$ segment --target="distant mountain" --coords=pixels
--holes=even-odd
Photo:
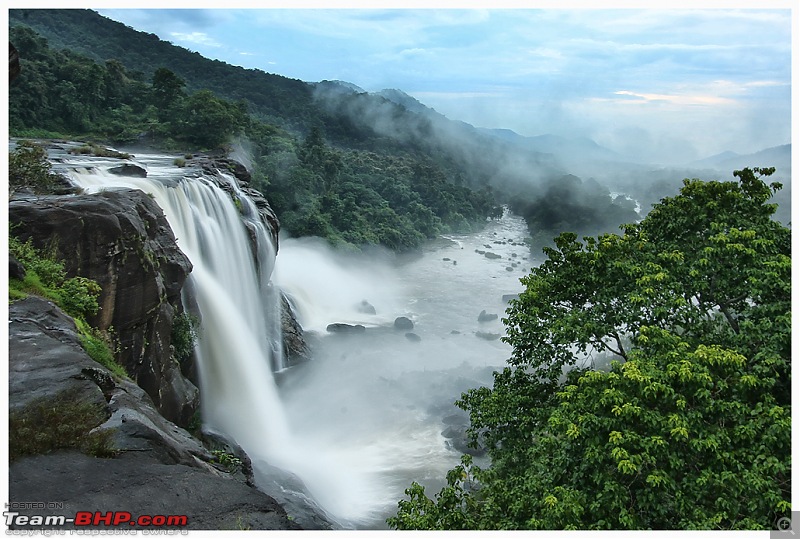
[[[428,115],[433,114],[444,117],[442,115],[401,90],[393,89],[384,89],[373,94],[384,98],[399,105],[412,112]]]
[[[318,86],[326,86],[331,89],[339,89],[344,92],[349,93],[368,93],[364,89],[352,83],[344,81],[338,80],[324,80],[315,84]]]
[[[688,163],[687,166],[698,167],[704,168],[709,167],[713,168],[719,164],[736,158],[741,157],[741,155],[735,152],[730,151],[726,151],[718,154]]]
[[[550,134],[528,137],[519,134],[509,129],[481,129],[481,131],[524,148],[538,152],[551,154],[566,162],[578,160],[593,160],[622,162],[626,160],[623,156],[598,144],[592,139],[585,137],[566,137]]]
[[[790,174],[791,170],[791,144],[787,144],[768,148],[754,153],[744,155],[728,151],[693,162],[687,165],[696,168],[708,168],[718,170],[731,171],[748,167],[775,167],[779,173]]]

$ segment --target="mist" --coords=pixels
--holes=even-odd
[[[466,427],[467,415],[453,404],[465,390],[492,383],[492,371],[503,368],[511,348],[500,340],[505,331],[501,321],[506,307],[503,295],[521,292],[520,278],[538,261],[530,259],[525,221],[509,213],[477,233],[444,237],[415,255],[396,256],[383,252],[342,254],[316,239],[282,239],[272,281],[292,299],[311,346],[312,361],[297,365],[279,379],[279,393],[296,440],[311,453],[321,451],[326,464],[336,466],[336,473],[323,484],[309,485],[309,490],[343,525],[360,528],[385,528],[384,518],[395,513],[397,502],[414,479],[433,493],[441,489],[446,471],[458,462],[465,442],[446,438],[444,417]],[[328,332],[327,325],[336,323],[359,324],[365,329],[357,333]],[[412,320],[413,329],[395,330],[394,320],[401,315]],[[477,320],[483,310],[497,316],[490,321]],[[375,314],[363,310],[364,299],[374,308]],[[483,255],[490,250],[497,258]]]
[[[536,248],[547,244],[562,231],[576,232],[579,236],[618,232],[620,224],[638,221],[663,197],[677,194],[685,178],[730,180],[734,170],[746,167],[776,167],[776,173],[770,180],[782,182],[785,188],[774,199],[780,204],[776,218],[785,223],[789,221],[791,212],[791,145],[778,146],[749,154],[726,153],[710,157],[701,153],[703,145],[681,137],[677,124],[673,135],[655,135],[652,129],[635,124],[636,117],[626,116],[628,124],[612,122],[607,129],[601,129],[590,113],[580,121],[575,120],[575,111],[556,106],[550,121],[562,116],[566,119],[555,128],[556,133],[527,138],[509,129],[483,129],[449,118],[399,90],[385,90],[369,94],[350,83],[326,82],[315,85],[314,97],[329,113],[342,116],[361,129],[371,130],[379,136],[405,143],[461,164],[468,184],[474,188],[491,187],[496,197],[526,219]],[[593,133],[620,151],[605,147],[581,133]],[[497,110],[508,112],[514,105],[497,104]],[[774,140],[782,140],[783,134],[780,129],[771,134]],[[741,141],[736,147],[750,147],[753,142]],[[700,120],[695,118],[686,125],[697,125]],[[713,120],[706,114],[701,116],[704,122]],[[749,115],[742,113],[741,122]]]

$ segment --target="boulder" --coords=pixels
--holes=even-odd
[[[484,310],[482,310],[478,317],[477,321],[483,323],[499,319],[498,318],[498,315],[494,313],[488,313]]]
[[[441,432],[442,436],[447,439],[446,444],[449,447],[459,452],[469,454],[473,456],[481,456],[486,453],[486,449],[479,444],[477,448],[471,447],[470,445],[470,441],[466,433],[466,425],[451,425]]]
[[[412,321],[406,317],[402,316],[395,319],[394,324],[395,329],[403,331],[409,331],[413,329],[414,325]]]
[[[33,402],[56,398],[60,394],[76,395],[81,402],[105,406],[106,399],[102,391],[94,381],[82,375],[82,369],[94,368],[100,365],[89,358],[81,345],[77,328],[73,320],[51,302],[35,296],[30,296],[9,305],[9,383],[8,388],[10,413],[23,409]]]
[[[242,192],[248,196],[254,203],[259,214],[260,221],[264,224],[271,235],[276,251],[279,245],[279,238],[280,222],[276,214],[263,194],[255,189],[242,187]]]
[[[483,332],[478,331],[480,332],[475,332],[475,335],[479,338],[489,341],[497,340],[501,338],[501,334],[497,333]]]
[[[502,258],[501,255],[499,255],[495,253],[490,252],[487,252],[483,253],[486,258],[491,259],[498,259]]]
[[[32,296],[9,305],[9,413],[12,418],[42,403],[57,403],[60,408],[74,405],[89,404],[102,410],[100,422],[92,432],[108,432],[113,458],[99,458],[79,452],[81,448],[53,447],[45,454],[16,456],[8,470],[10,498],[14,500],[51,500],[63,502],[65,507],[104,512],[116,506],[134,514],[186,514],[189,518],[187,529],[233,529],[245,527],[270,530],[299,529],[276,500],[252,487],[253,477],[222,469],[215,463],[216,457],[188,432],[161,416],[146,393],[130,380],[117,378],[103,366],[91,359],[83,349],[74,321],[50,301]],[[62,515],[64,509],[21,508],[19,514]],[[34,427],[43,434],[63,426],[40,423]],[[27,420],[44,421],[39,415]]]
[[[120,189],[66,197],[46,196],[25,200],[12,200],[9,204],[9,222],[15,224],[15,233],[23,242],[30,238],[37,248],[54,248],[59,259],[63,261],[68,276],[80,275],[97,281],[102,290],[98,302],[101,309],[88,322],[102,331],[111,331],[117,345],[117,358],[135,382],[144,389],[164,416],[180,425],[186,425],[199,406],[198,390],[182,373],[180,367],[171,357],[171,334],[173,317],[180,308],[182,288],[192,264],[180,250],[163,212],[151,198],[139,190]]]
[[[311,352],[306,340],[304,330],[296,318],[295,311],[290,300],[283,292],[279,292],[281,299],[281,324],[283,339],[283,349],[288,366],[293,366],[311,359]]]
[[[238,196],[230,182],[218,175],[220,171],[230,173],[234,178],[242,193],[249,197],[255,205],[258,214],[258,218],[264,225],[271,236],[273,244],[277,252],[279,244],[279,238],[280,222],[276,214],[263,194],[259,191],[249,186],[250,174],[244,165],[232,159],[220,157],[214,158],[205,157],[197,160],[200,168],[214,180],[216,185],[233,196]],[[272,268],[267,271],[271,272]]]
[[[102,513],[118,508],[134,515],[188,515],[186,530],[302,530],[301,525],[289,518],[286,512],[276,500],[256,489],[222,475],[217,475],[192,467],[161,464],[150,460],[145,453],[128,453],[113,459],[100,459],[73,452],[66,452],[23,458],[9,466],[9,491],[11,500],[53,500],[64,503],[64,507]],[[65,509],[14,509],[22,515],[65,515]],[[121,529],[90,530],[91,526],[78,528],[87,534],[94,532],[125,531]],[[183,528],[172,528],[161,532],[179,533]],[[29,526],[38,530],[43,535],[41,526]]]
[[[356,310],[360,313],[373,315],[377,314],[375,307],[365,300],[363,300],[356,306]]]
[[[334,323],[329,325],[325,328],[330,333],[338,333],[345,334],[362,333],[366,330],[365,326],[361,325],[354,325],[342,323]]]
[[[452,426],[453,425],[466,426],[470,423],[469,416],[465,413],[453,413],[455,414],[450,414],[442,418],[442,423]]]
[[[25,279],[26,272],[25,268],[13,255],[9,254],[9,278],[13,278],[21,280]]]
[[[126,163],[124,164],[109,168],[107,172],[117,175],[139,177],[147,177],[147,170],[143,167],[139,165],[130,163]]]

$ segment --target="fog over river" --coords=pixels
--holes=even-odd
[[[330,454],[339,470],[328,479],[341,482],[311,488],[321,504],[347,525],[371,528],[385,527],[384,518],[393,515],[406,487],[415,479],[426,486],[431,497],[441,487],[446,471],[459,461],[461,455],[441,433],[460,411],[453,404],[463,390],[492,383],[491,371],[502,367],[511,349],[497,338],[505,331],[501,321],[506,307],[503,296],[521,291],[519,280],[533,264],[524,241],[528,231],[522,219],[507,212],[503,218],[489,223],[480,233],[449,236],[432,242],[419,255],[396,258],[378,253],[367,255],[337,253],[314,239],[282,239],[272,280],[294,299],[300,324],[313,335],[314,361],[294,368],[282,376],[279,391],[290,424],[298,438]],[[356,334],[327,333],[329,323],[363,324],[367,330]],[[418,342],[392,326],[398,315],[412,319]],[[483,310],[498,318],[480,323],[478,317]],[[375,308],[375,314],[363,313],[363,301]]]

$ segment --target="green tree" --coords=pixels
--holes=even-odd
[[[240,131],[246,122],[245,112],[237,105],[218,98],[210,90],[200,90],[187,98],[176,121],[179,126],[178,135],[192,143],[207,148],[216,148],[228,141],[229,137]]]
[[[153,105],[157,108],[160,121],[165,121],[170,117],[173,107],[177,105],[185,96],[183,89],[186,84],[184,80],[179,77],[172,71],[163,67],[159,67],[154,73],[152,78],[151,99]]]
[[[686,180],[679,195],[661,200],[640,224],[623,226],[623,235],[605,235],[579,242],[574,234],[562,234],[546,252],[548,259],[523,280],[526,289],[508,310],[506,341],[514,347],[508,367],[495,374],[493,388],[477,388],[464,394],[458,404],[470,413],[473,442],[486,445],[492,465],[482,470],[467,457],[448,476],[448,485],[431,500],[420,485],[413,484],[389,525],[404,529],[765,529],[790,512],[790,231],[770,218],[776,207],[766,202],[781,186],[762,181],[773,169],[735,171],[738,182]]]
[[[17,143],[17,147],[9,154],[9,196],[13,195],[16,191],[26,188],[37,194],[42,194],[50,192],[59,184],[59,176],[53,172],[45,150],[39,145],[30,141],[22,140]]]

